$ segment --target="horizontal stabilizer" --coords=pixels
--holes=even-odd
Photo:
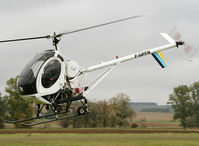
[[[175,40],[174,40],[166,33],[159,33],[171,44],[176,43]]]
[[[162,68],[166,68],[167,67],[164,56],[163,56],[162,52],[158,51],[160,52],[156,52],[151,55],[154,57],[154,58]]]

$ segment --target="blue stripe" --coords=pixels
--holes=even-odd
[[[152,55],[154,58],[162,68],[165,68],[161,62],[154,53]]]
[[[155,53],[158,57],[158,58],[164,66],[164,67],[168,67],[167,66],[163,59],[158,52],[155,52]]]
[[[155,54],[159,60],[160,60],[164,67],[167,67],[166,63],[164,61],[161,56],[160,56],[158,52],[155,52]]]

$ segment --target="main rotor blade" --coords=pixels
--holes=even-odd
[[[109,22],[101,24],[88,27],[87,27],[80,29],[67,32],[64,32],[57,35],[57,37],[61,37],[61,36],[70,34],[79,32],[91,29],[104,26],[107,25],[108,25],[120,22],[132,19],[140,17],[147,15],[149,14],[144,14],[142,15],[138,15],[126,18],[122,19]]]
[[[125,21],[136,18],[151,14],[152,13],[148,13],[146,14],[138,15],[122,19],[118,20],[105,23],[101,24],[88,27],[86,27],[84,28],[71,31],[60,33],[57,35],[54,33],[55,34],[51,36],[51,35],[42,36],[36,37],[24,38],[16,39],[6,40],[0,41],[0,43],[12,42],[19,41],[33,40],[38,39],[44,39],[44,38],[48,39],[52,38],[61,37],[61,36],[70,34],[79,32],[95,28],[104,26],[120,22]]]
[[[0,43],[12,42],[17,41],[22,41],[29,40],[40,39],[44,39],[44,38],[48,39],[52,37],[50,35],[46,35],[46,36],[35,37],[25,38],[18,39],[6,40],[0,41]]]

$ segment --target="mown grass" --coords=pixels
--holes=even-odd
[[[140,146],[144,145],[151,146],[163,146],[167,145],[171,146],[182,146],[193,145],[198,146],[199,142],[199,134],[176,134],[172,133],[160,134],[158,133],[154,134],[68,134],[70,133],[64,134],[38,134],[35,133],[31,134],[6,134],[0,135],[0,145],[3,146],[20,146],[27,145],[32,146],[30,145],[37,146],[66,146],[64,145],[73,146],[121,146],[119,145],[126,146]]]

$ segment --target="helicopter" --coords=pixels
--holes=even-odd
[[[82,69],[80,69],[80,65],[76,61],[67,59],[60,53],[58,48],[58,44],[63,36],[104,26],[144,16],[145,15],[137,15],[135,16],[126,18],[97,25],[71,31],[61,33],[57,34],[33,37],[8,40],[0,41],[2,43],[22,41],[40,39],[52,39],[54,49],[48,50],[38,54],[28,63],[22,72],[19,76],[17,82],[17,87],[21,97],[27,100],[35,102],[37,105],[37,111],[36,116],[32,118],[28,118],[21,120],[15,120],[11,121],[5,120],[5,122],[14,124],[15,123],[21,123],[27,126],[32,126],[54,121],[66,119],[84,115],[90,112],[88,109],[88,102],[85,96],[96,86],[119,64],[148,55],[152,55],[152,56],[163,69],[167,67],[162,51],[169,49],[179,47],[185,43],[182,41],[176,41],[170,37],[167,33],[161,33],[161,36],[165,38],[169,43],[165,45],[154,48],[136,53],[121,57],[116,56],[116,58],[112,60],[108,61]],[[92,81],[84,86],[80,86],[78,78],[86,74],[104,68],[109,68]],[[75,114],[63,115],[69,113],[71,104],[76,101],[78,101],[82,104],[77,109]],[[54,116],[56,118],[45,121],[27,124],[26,121],[30,121],[43,118],[49,117]],[[44,107],[47,110],[51,109],[53,113],[41,117],[41,112]]]

